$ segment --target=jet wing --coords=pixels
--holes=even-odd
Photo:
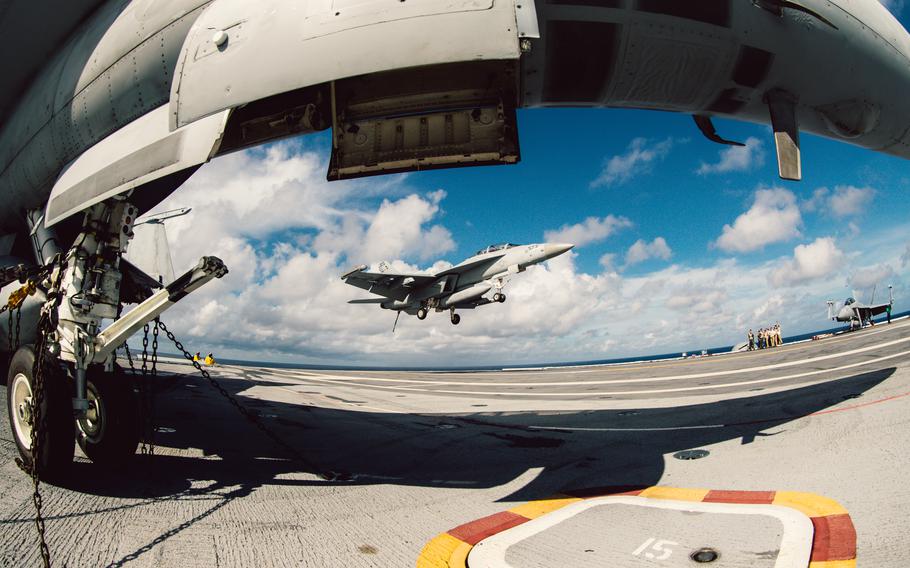
[[[371,272],[361,269],[356,269],[342,276],[342,280],[348,284],[394,300],[404,300],[413,290],[427,285],[437,280],[437,276],[415,273],[375,272]]]
[[[439,273],[435,276],[440,277],[455,274],[461,274],[467,271],[478,267],[491,265],[501,258],[505,254],[500,254],[498,255],[490,256],[466,263],[460,264]]]
[[[891,304],[885,303],[876,305],[857,307],[853,309],[857,317],[862,320],[867,320],[877,315],[885,313],[890,305]]]

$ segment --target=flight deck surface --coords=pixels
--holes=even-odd
[[[322,371],[223,366],[212,370],[219,384],[255,413],[264,424],[307,457],[307,468],[254,427],[186,364],[165,364],[155,390],[155,456],[138,456],[132,467],[106,471],[78,456],[70,478],[58,486],[41,485],[53,565],[88,566],[411,566],[424,561],[427,548],[441,537],[470,555],[500,542],[508,566],[582,565],[585,555],[608,554],[614,566],[679,566],[701,539],[722,553],[712,565],[737,565],[742,550],[781,554],[786,512],[803,494],[838,506],[824,514],[855,527],[858,566],[903,566],[910,563],[905,509],[910,505],[906,450],[910,445],[910,324],[906,320],[828,339],[755,352],[684,360],[609,366],[475,372]],[[16,449],[5,420],[0,431],[0,522],[3,526],[0,566],[38,566],[30,479],[15,466]],[[752,505],[770,507],[740,515],[726,508],[697,513],[713,496],[738,494],[771,496]],[[473,532],[473,544],[456,538],[482,519],[519,517],[493,531]],[[802,511],[815,525],[815,536],[796,530],[794,540],[819,539],[817,515]],[[644,507],[654,501],[688,503],[683,509]],[[658,540],[679,543],[664,563]],[[311,470],[344,472],[339,481],[326,481]],[[533,534],[508,531],[542,524],[547,527]],[[469,566],[498,565],[472,555]],[[634,492],[617,503],[618,486]]]

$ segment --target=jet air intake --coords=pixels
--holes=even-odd
[[[456,307],[460,303],[474,300],[482,296],[490,290],[492,286],[487,282],[481,282],[451,295],[444,300],[441,307],[446,308]]]

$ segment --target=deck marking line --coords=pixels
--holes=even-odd
[[[578,381],[533,382],[452,381],[439,381],[431,379],[414,379],[361,376],[347,376],[324,374],[307,376],[307,380],[329,381],[344,383],[356,383],[356,381],[402,383],[451,386],[494,386],[517,387],[574,386],[584,386],[606,384],[623,384],[645,382],[671,381],[721,376],[764,371],[795,366],[848,356],[903,343],[910,342],[910,337],[900,339],[834,354],[830,354],[807,359],[746,368],[702,373],[631,379],[613,379]],[[832,370],[843,367],[837,367],[828,370]]]
[[[829,369],[824,369],[764,379],[690,387],[679,387],[675,388],[629,391],[553,392],[536,393],[530,392],[511,392],[467,391],[450,390],[363,384],[358,387],[411,392],[418,392],[428,394],[447,394],[481,396],[532,397],[583,397],[629,395],[702,391],[767,383],[837,372],[910,355],[910,351],[903,351],[898,353]],[[326,384],[334,384],[332,379],[313,379],[315,381],[320,381]],[[652,379],[636,379],[639,381]]]

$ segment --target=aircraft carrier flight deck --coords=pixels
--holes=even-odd
[[[910,493],[905,474],[910,444],[910,322],[904,320],[826,339],[761,351],[693,359],[621,365],[471,372],[322,371],[229,366],[210,368],[216,383],[235,397],[274,437],[255,427],[186,363],[165,363],[155,389],[153,452],[118,470],[96,468],[80,455],[66,484],[42,486],[48,539],[57,566],[125,566],[690,566],[697,557],[712,566],[902,566],[909,540],[905,522]],[[16,449],[6,420],[2,424],[1,566],[40,564],[35,538],[31,480],[15,464]]]

